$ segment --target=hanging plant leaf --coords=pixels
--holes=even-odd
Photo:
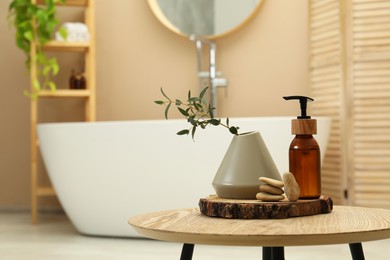
[[[49,87],[51,91],[55,91],[56,90],[56,86],[54,82],[53,81],[49,81],[51,82],[48,82]]]
[[[55,59],[51,59],[50,64],[51,62],[52,71],[53,75],[57,75],[59,71],[59,66]]]
[[[37,74],[32,76],[34,77],[31,92],[28,96],[33,98],[38,96],[38,92],[42,89],[48,88],[51,89],[56,89],[56,86],[51,77],[58,74],[59,68],[58,62],[55,58],[47,59],[43,50],[43,45],[50,41],[53,34],[57,26],[60,22],[56,17],[56,3],[59,1],[64,2],[64,0],[45,0],[43,5],[38,5],[36,1],[26,0],[12,0],[9,5],[8,14],[8,21],[15,27],[15,38],[17,47],[23,51],[26,56],[25,63],[28,69],[34,64],[37,68]],[[35,43],[36,51],[36,59],[31,59],[30,50],[32,43]]]
[[[65,27],[62,26],[58,31],[61,37],[61,38],[66,39],[68,35],[68,33]]]
[[[30,31],[31,30],[27,31],[23,34],[24,38],[28,40],[28,41],[32,41],[34,37],[33,36],[33,31],[32,30]]]
[[[33,86],[34,90],[38,91],[40,88],[40,82],[36,79],[34,79],[33,84]]]

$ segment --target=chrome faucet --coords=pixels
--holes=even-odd
[[[210,88],[209,101],[212,107],[215,108],[213,112],[214,116],[217,116],[218,112],[217,105],[217,87],[228,87],[228,80],[225,78],[221,78],[222,72],[217,72],[216,67],[216,42],[202,38],[192,34],[189,38],[190,40],[195,42],[196,46],[197,53],[198,71],[198,76],[200,87],[200,91],[204,89],[205,87],[209,86]],[[209,49],[209,67],[207,71],[203,70],[202,61],[203,51],[203,45],[207,45]]]

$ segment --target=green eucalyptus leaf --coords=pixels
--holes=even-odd
[[[218,126],[219,125],[221,120],[219,119],[211,119],[207,121],[209,122],[207,123],[213,124],[211,125]]]
[[[159,100],[153,101],[157,104],[162,105],[166,102]]]
[[[168,103],[168,104],[165,110],[165,118],[168,119],[168,114],[171,104],[172,103]]]
[[[229,118],[226,118],[226,124],[228,128],[229,126]]]
[[[189,130],[187,129],[183,129],[185,130],[182,130],[176,133],[178,135],[188,135],[189,134]]]
[[[237,135],[238,133],[238,128],[233,126],[229,128],[230,133]]]
[[[178,99],[177,98],[175,102],[176,106],[179,106],[183,103]]]
[[[208,87],[205,87],[201,92],[199,96],[201,98],[203,98],[208,89]]]
[[[188,121],[191,125],[196,126],[198,123],[198,121],[196,120],[194,116],[190,116],[189,118],[188,116]]]
[[[160,89],[162,94],[164,94],[162,95],[170,101],[172,100],[164,93],[162,86],[161,89]]]
[[[178,109],[183,116],[188,117],[189,115],[189,113],[185,110],[180,107],[178,107]]]
[[[196,102],[202,100],[198,97],[193,97],[189,99],[188,98],[188,102],[193,103],[191,102]]]
[[[212,118],[214,118],[213,107],[212,109],[211,104],[209,104],[208,110],[210,115],[210,118],[214,119]]]
[[[189,90],[188,93],[188,100],[191,99],[191,90]]]
[[[193,127],[191,133],[192,131],[191,136],[192,134],[192,139],[194,139],[196,128],[196,126]]]
[[[194,105],[194,107],[197,111],[201,111],[202,110],[202,106],[199,104],[195,102],[193,105]]]

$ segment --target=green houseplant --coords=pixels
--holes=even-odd
[[[55,90],[57,86],[51,78],[59,73],[59,66],[56,58],[48,58],[43,51],[43,46],[50,40],[53,33],[59,24],[60,22],[56,17],[56,3],[65,3],[65,0],[44,0],[44,5],[39,5],[29,0],[12,0],[9,7],[8,21],[12,23],[15,29],[15,38],[17,46],[20,49],[25,53],[26,57],[25,65],[29,69],[31,68],[31,64],[34,63],[37,65],[37,74],[32,83],[32,91],[25,90],[25,94],[34,98],[38,97],[38,92],[42,89],[48,89]],[[36,45],[36,55],[34,60],[31,60],[31,45],[34,41]],[[66,38],[66,31],[60,28],[60,32],[63,37]]]

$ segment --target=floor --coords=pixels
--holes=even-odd
[[[179,259],[181,244],[155,241],[144,239],[117,238],[94,237],[79,235],[64,214],[41,214],[39,225],[30,225],[30,215],[26,213],[20,213],[0,212],[0,260],[23,260],[70,259],[74,260],[83,259],[97,260],[104,259],[148,260],[153,259]],[[330,246],[289,247],[285,249],[287,260],[326,260],[351,259],[348,245],[332,245]],[[201,260],[222,259],[226,260],[251,259],[261,260],[261,248],[253,247],[236,247],[208,246],[196,245],[193,260]],[[366,260],[390,260],[390,239],[379,241],[363,243]]]

